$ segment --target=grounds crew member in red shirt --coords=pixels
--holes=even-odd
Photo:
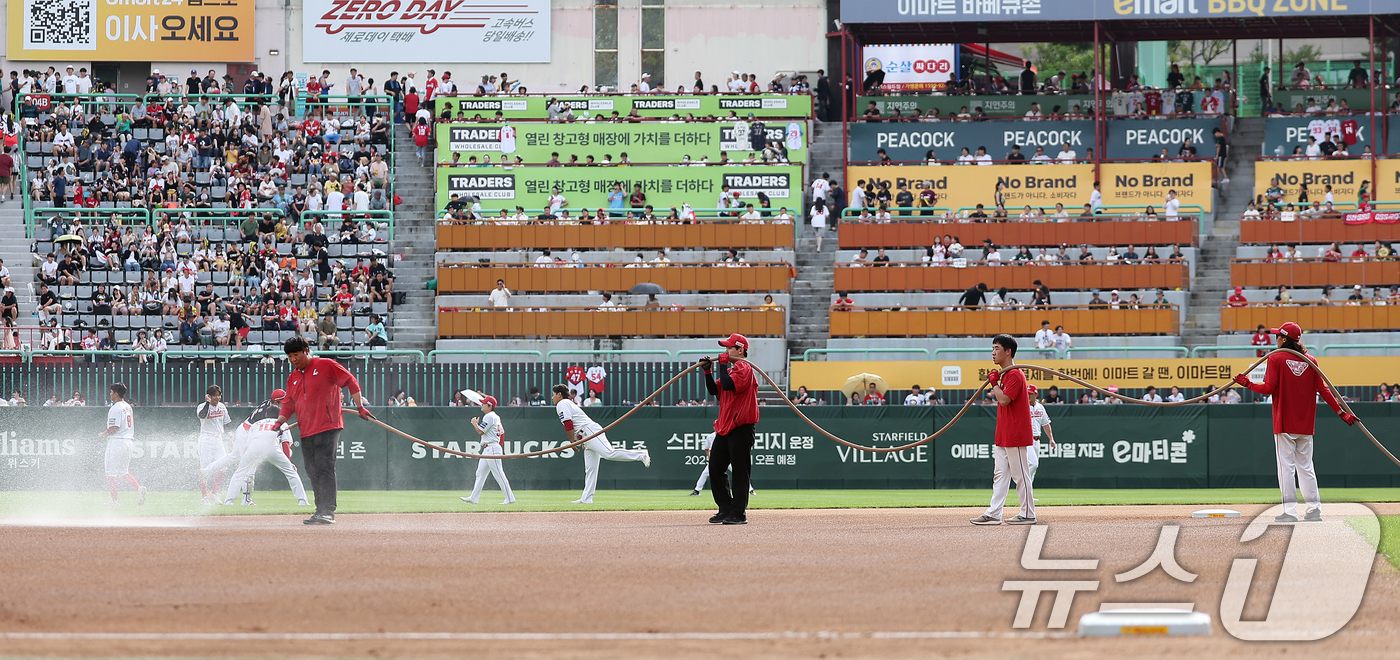
[[[1037,524],[1030,468],[1030,452],[1034,451],[1030,403],[1025,376],[1019,369],[1007,370],[1013,365],[1018,343],[1010,335],[1000,334],[993,338],[992,358],[998,369],[988,373],[988,381],[993,385],[992,392],[998,402],[994,452],[994,491],[990,506],[983,515],[969,520],[973,525],[998,525],[1002,523],[1002,513],[1010,482],[1015,480],[1022,513],[1006,521],[1009,524]]]
[[[301,337],[294,337],[285,341],[284,350],[294,369],[287,379],[284,397],[277,420],[280,425],[287,422],[293,415],[297,416],[305,470],[315,495],[316,513],[305,524],[333,524],[337,493],[335,459],[343,426],[340,389],[347,386],[361,418],[373,418],[365,403],[358,380],[343,366],[334,360],[311,356],[308,343]]]
[[[1280,489],[1282,494],[1283,512],[1274,519],[1278,522],[1297,522],[1297,493],[1294,482],[1295,472],[1308,508],[1303,519],[1309,521],[1321,521],[1320,496],[1313,461],[1313,438],[1318,394],[1350,426],[1358,420],[1352,413],[1343,411],[1313,360],[1288,353],[1276,352],[1268,356],[1264,384],[1254,384],[1245,373],[1235,375],[1235,382],[1259,394],[1272,395],[1273,427]],[[1305,349],[1301,343],[1301,328],[1295,322],[1287,322],[1269,332],[1277,336],[1277,346],[1304,353]]]
[[[711,524],[745,525],[751,470],[751,452],[755,439],[755,425],[759,418],[756,381],[752,366],[737,358],[746,358],[750,342],[741,334],[731,334],[727,339],[717,342],[727,350],[715,360],[705,357],[700,360],[705,376],[708,391],[719,399],[719,413],[714,425],[716,436],[710,452],[709,468],[712,493],[719,512],[708,520]],[[714,375],[714,362],[718,362],[718,383]],[[732,468],[732,486],[725,473]]]

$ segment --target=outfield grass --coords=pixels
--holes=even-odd
[[[571,504],[578,491],[517,491],[517,503],[502,506],[500,491],[484,491],[478,506],[460,501],[466,491],[341,491],[338,496],[338,513],[421,513],[499,511],[577,511],[708,510],[715,506],[708,491],[692,497],[685,491],[635,490],[598,491],[592,505]],[[310,507],[297,507],[287,490],[256,493],[257,506],[203,506],[196,492],[152,492],[145,507],[135,506],[135,494],[123,491],[121,507],[104,506],[107,495],[102,492],[0,492],[0,519],[40,516],[155,516],[293,514],[309,512]],[[816,509],[954,507],[986,506],[991,494],[989,490],[971,489],[967,490],[761,490],[749,500],[751,509]],[[1277,504],[1278,489],[1162,489],[1158,490],[1046,489],[1037,491],[1038,506],[1162,504],[1199,505]],[[1400,502],[1400,488],[1322,489],[1323,502]],[[1389,533],[1393,543],[1400,546],[1400,522]],[[1007,502],[1014,506],[1015,492]]]

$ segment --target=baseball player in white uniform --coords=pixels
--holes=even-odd
[[[498,401],[494,396],[487,395],[482,397],[480,408],[483,413],[483,417],[471,419],[472,428],[481,436],[481,453],[491,455],[503,455],[504,428],[499,417],[494,411]],[[515,502],[512,489],[504,473],[502,459],[479,459],[474,488],[470,497],[461,497],[462,501],[474,504],[478,502],[488,474],[492,475],[503,492],[506,499],[501,504],[511,504]]]
[[[591,504],[595,492],[600,460],[619,461],[639,461],[649,468],[652,460],[646,450],[636,451],[614,449],[607,439],[605,434],[600,434],[584,444],[585,484],[581,497],[572,503],[579,504]],[[569,397],[571,393],[567,384],[557,384],[552,389],[552,401],[569,438],[569,443],[601,431],[602,427],[592,420]]]
[[[1033,484],[1039,462],[1040,440],[1043,433],[1049,442],[1052,449],[1057,447],[1051,428],[1051,421],[1044,407],[1038,399],[1038,389],[1035,385],[1027,384],[1027,390],[1031,405],[1031,422],[1033,437],[1033,451],[1028,455],[1029,471],[1029,478]]]
[[[716,437],[716,433],[710,432],[702,441],[702,449],[704,450],[707,460],[706,467],[702,469],[702,472],[690,496],[698,496],[706,487],[709,477],[709,468],[708,463],[712,447]],[[749,493],[753,494],[756,492],[751,482],[749,486]]]
[[[109,410],[107,421],[107,428],[98,436],[108,440],[105,458],[105,471],[111,498],[107,505],[119,505],[118,488],[120,479],[125,479],[138,494],[137,505],[142,505],[146,502],[147,491],[129,471],[134,433],[134,423],[132,407],[125,400],[128,389],[122,382],[112,383],[109,389],[109,395],[112,405]]]
[[[270,462],[284,474],[299,506],[309,506],[304,487],[290,458],[291,435],[274,419],[260,419],[250,424],[245,433],[247,445],[239,461],[238,467],[231,478],[224,501],[224,505],[232,505],[239,494],[264,462]],[[251,499],[245,495],[244,505],[252,505]]]
[[[200,433],[198,441],[198,448],[200,464],[200,484],[204,505],[214,504],[213,498],[218,491],[219,483],[218,471],[207,468],[224,458],[227,453],[224,444],[224,427],[232,421],[226,406],[221,401],[222,391],[219,385],[210,385],[206,392],[206,401],[197,407],[196,415],[200,422]],[[209,475],[213,475],[215,480],[212,487],[209,482]]]
[[[285,391],[279,388],[272,392],[269,399],[258,405],[244,422],[234,428],[233,449],[221,458],[202,470],[201,476],[206,482],[211,475],[226,470],[236,470],[248,445],[248,433],[255,422],[267,419],[277,419],[280,408],[280,402],[285,396]],[[254,505],[252,499],[254,478],[250,478],[240,485],[244,494],[243,505]],[[216,491],[212,491],[208,504],[218,504]]]

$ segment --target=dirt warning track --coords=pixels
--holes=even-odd
[[[1027,571],[1019,564],[1029,527],[971,527],[972,509],[754,511],[749,526],[713,526],[701,512],[646,512],[344,515],[333,528],[305,527],[292,516],[161,519],[150,526],[7,526],[0,530],[0,644],[4,655],[359,656],[574,658],[713,657],[946,657],[950,656],[1179,657],[1185,652],[1264,658],[1292,647],[1320,658],[1378,657],[1391,651],[1389,636],[1400,624],[1400,574],[1378,555],[1360,611],[1340,633],[1308,644],[1240,642],[1225,634],[1218,615],[1222,587],[1235,556],[1260,557],[1244,618],[1264,618],[1290,530],[1274,527],[1248,546],[1238,544],[1246,523],[1262,506],[1243,507],[1245,518],[1192,520],[1187,506],[1043,507],[1048,530],[1041,556],[1048,559],[1098,558],[1097,570]],[[1190,639],[1078,639],[1073,636],[1077,619],[1105,602],[1190,602],[1216,619],[1214,636]],[[1066,628],[1047,628],[1053,596],[1041,596],[1030,628],[1012,628],[1021,592],[1003,591],[1003,581],[1043,579],[1099,580],[1098,590],[1076,594]],[[1200,577],[1186,584],[1159,570],[1124,584],[1113,576],[1139,566],[1151,555],[1164,521],[1182,525],[1175,554],[1180,566]],[[1397,513],[1397,505],[1372,505],[1377,513]]]

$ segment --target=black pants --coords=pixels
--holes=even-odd
[[[754,443],[755,424],[745,424],[732,429],[728,434],[717,435],[711,449],[709,470],[712,493],[720,513],[745,516],[748,502],[751,468],[751,453]],[[732,468],[733,480],[732,486],[725,472]]]
[[[337,507],[336,453],[338,448],[342,429],[333,429],[309,436],[302,436],[301,443],[305,470],[315,496],[316,514],[333,514]]]

